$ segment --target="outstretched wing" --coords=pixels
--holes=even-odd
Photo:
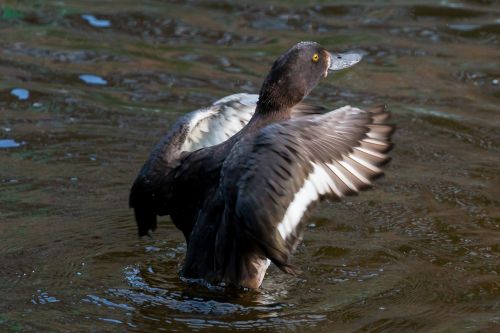
[[[213,103],[212,106],[189,113],[181,122],[185,123],[185,139],[182,144],[181,151],[193,151],[198,149],[216,145],[225,141],[241,130],[250,120],[254,113],[259,96],[255,94],[240,93],[227,96]],[[303,103],[300,103],[292,109],[292,117],[300,117],[309,115],[318,114],[325,110],[321,107],[308,105]]]
[[[253,116],[258,99],[258,95],[242,93],[227,96],[215,102],[210,107],[192,112],[186,115],[186,119],[182,120],[185,124],[185,139],[182,143],[180,150],[190,152],[198,149],[215,145],[224,142],[243,128]]]
[[[223,190],[227,201],[233,204],[238,228],[252,240],[259,244],[265,255],[284,271],[294,272],[288,262],[290,255],[301,239],[303,231],[302,218],[312,204],[324,198],[338,199],[349,194],[354,194],[371,184],[371,180],[382,173],[379,166],[390,159],[385,153],[391,147],[390,136],[394,127],[385,123],[390,115],[381,107],[366,111],[347,106],[325,114],[294,119],[265,127],[256,137],[240,147],[239,165],[230,164],[223,171],[224,175],[233,175],[231,179],[223,179]],[[237,168],[238,179],[235,185],[230,184],[233,179]]]
[[[134,212],[139,234],[141,236],[148,234],[150,230],[155,230],[157,225],[157,215],[166,215],[175,212],[178,216],[174,220],[175,225],[188,236],[196,212],[189,213],[189,211],[197,209],[187,205],[196,205],[197,199],[192,197],[183,205],[177,207],[177,202],[172,202],[172,190],[175,184],[181,182],[178,177],[174,177],[173,171],[179,168],[188,153],[223,142],[240,130],[250,119],[254,112],[258,96],[247,94],[233,94],[217,101],[211,106],[191,112],[178,119],[169,131],[154,148],[149,157],[141,169],[131,189],[129,200],[130,207],[134,208]],[[190,158],[195,162],[190,163],[192,174],[199,175],[203,172],[204,158],[210,158],[209,154],[198,153]],[[204,194],[188,187],[197,180],[193,177],[187,177],[189,184],[176,187],[185,189],[180,195],[191,192],[193,196],[200,196]],[[214,173],[205,173],[204,181],[210,182],[219,177],[216,169]]]
[[[157,215],[166,215],[170,214],[176,226],[183,231],[184,235],[189,235],[201,205],[206,194],[202,189],[210,189],[218,183],[220,169],[225,156],[218,155],[214,156],[211,151],[203,151],[203,148],[208,148],[224,142],[242,129],[248,122],[254,114],[259,95],[241,93],[228,96],[217,101],[208,107],[191,112],[180,118],[156,146],[142,168],[132,187],[129,199],[129,204],[134,210],[140,236],[148,234],[150,230],[155,230],[157,225]],[[299,117],[323,112],[322,108],[299,104],[293,109],[292,116]]]

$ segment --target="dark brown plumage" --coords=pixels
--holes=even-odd
[[[201,278],[213,283],[224,283],[242,287],[259,288],[270,260],[285,272],[294,273],[295,269],[289,262],[290,255],[302,238],[303,230],[302,218],[315,202],[325,198],[338,199],[344,195],[353,194],[370,185],[370,181],[382,173],[378,166],[386,162],[392,126],[386,124],[388,113],[381,107],[366,111],[348,107],[321,114],[319,109],[302,104],[302,100],[332,68],[339,69],[351,66],[361,59],[357,55],[333,56],[317,43],[307,42],[297,44],[276,60],[262,86],[258,99],[253,95],[234,95],[216,102],[212,107],[194,112],[182,118],[156,147],[142,169],[131,190],[130,205],[134,210],[140,236],[156,228],[156,215],[170,215],[174,223],[184,234],[188,246],[182,274],[190,278]]]

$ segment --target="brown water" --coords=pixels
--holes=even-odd
[[[198,331],[399,332],[500,332],[500,5],[496,0],[390,1],[337,1],[333,4],[292,1],[252,1],[250,5],[223,2],[106,1],[2,1],[0,19],[0,332],[117,332]],[[265,74],[275,57],[299,40],[315,40],[332,50],[358,49],[366,53],[364,61],[351,70],[328,78],[308,97],[310,102],[332,107],[348,104],[364,106],[386,103],[392,111],[397,129],[392,163],[374,189],[340,203],[324,203],[309,220],[311,226],[293,261],[304,270],[299,277],[287,276],[271,266],[261,290],[236,294],[194,286],[178,278],[177,273],[185,248],[181,234],[165,218],[153,239],[138,239],[127,198],[131,182],[156,141],[178,116],[233,92],[257,92]]]

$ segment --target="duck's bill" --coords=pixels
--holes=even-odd
[[[348,68],[353,66],[362,60],[362,55],[358,53],[352,52],[347,53],[329,53],[330,57],[330,63],[327,71],[336,71]]]

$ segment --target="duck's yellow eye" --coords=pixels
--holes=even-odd
[[[312,58],[312,61],[317,62],[319,59],[319,55],[316,53],[315,53]]]

